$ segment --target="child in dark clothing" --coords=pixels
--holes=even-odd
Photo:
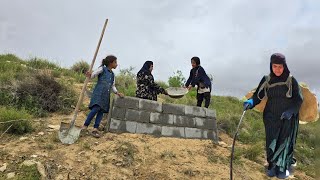
[[[192,57],[191,60],[192,69],[190,71],[190,75],[185,85],[185,87],[189,89],[189,90],[196,85],[197,85],[197,106],[201,107],[203,100],[205,100],[205,107],[208,108],[210,104],[211,94],[211,89],[212,89],[211,85],[211,81],[202,66],[200,66],[200,58],[198,57]]]

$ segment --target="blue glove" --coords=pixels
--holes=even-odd
[[[289,111],[284,111],[286,112],[283,112],[280,118],[282,119],[280,120],[289,120],[293,117],[293,113]]]
[[[243,103],[243,107],[245,111],[246,110],[253,108],[253,99],[249,99],[247,100]]]

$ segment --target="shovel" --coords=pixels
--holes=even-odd
[[[81,127],[75,126],[75,121],[77,117],[80,106],[82,103],[85,90],[86,92],[86,87],[90,79],[89,77],[86,77],[85,81],[76,106],[73,117],[70,123],[61,122],[60,128],[58,134],[60,141],[64,144],[72,144],[77,140],[79,136],[81,131]],[[97,47],[90,67],[89,72],[91,72],[96,59],[97,54],[103,37],[105,30],[107,25],[108,19],[106,19],[104,24],[103,28]]]

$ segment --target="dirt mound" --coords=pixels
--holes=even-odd
[[[0,166],[6,162],[7,168],[3,175],[0,175],[0,179],[9,173],[15,172],[19,177],[19,172],[16,166],[27,160],[31,160],[43,164],[48,179],[158,179],[229,179],[229,161],[231,138],[224,134],[220,134],[221,141],[226,143],[223,145],[217,145],[209,140],[166,138],[163,137],[159,138],[147,135],[135,134],[120,134],[106,133],[99,139],[86,135],[82,136],[74,145],[62,145],[57,137],[57,130],[60,120],[71,118],[71,116],[59,116],[58,115],[48,118],[35,120],[35,123],[43,124],[37,131],[24,137],[5,136],[1,142],[0,147],[1,157],[0,162]],[[238,179],[266,179],[263,165],[243,158],[235,163],[234,176]],[[297,171],[295,176],[303,179],[313,179],[302,173]],[[78,123],[82,124],[86,114],[81,113],[78,119]],[[244,145],[238,144],[239,148]]]

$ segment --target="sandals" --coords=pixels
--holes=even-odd
[[[91,133],[92,136],[98,138],[100,138],[100,135],[98,131],[97,130],[93,130]]]
[[[80,133],[80,137],[83,137],[89,134],[89,133],[88,129],[81,129]]]
[[[98,128],[99,131],[105,131],[106,130],[106,126],[104,125],[100,125]]]

